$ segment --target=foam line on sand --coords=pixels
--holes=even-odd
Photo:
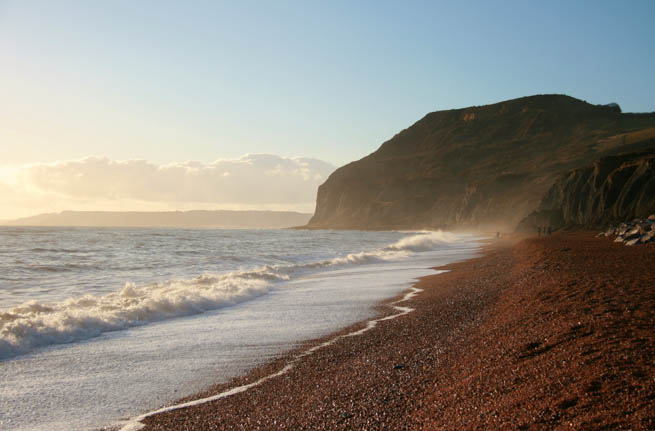
[[[375,319],[369,320],[364,328],[345,334],[334,337],[327,341],[310,348],[298,354],[280,370],[272,374],[265,376],[254,382],[236,387],[212,396],[165,407],[145,413],[129,420],[118,422],[116,425],[120,427],[120,431],[135,431],[140,430],[146,426],[142,421],[151,416],[176,410],[190,407],[214,401],[244,392],[269,380],[285,374],[291,370],[299,360],[314,353],[319,350],[335,343],[341,339],[348,337],[359,336],[376,327],[379,322],[394,319],[414,311],[413,308],[395,305],[409,300],[424,290],[414,287],[410,287],[409,291],[400,299],[389,304],[398,313]]]

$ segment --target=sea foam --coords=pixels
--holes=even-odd
[[[399,260],[417,252],[430,251],[440,244],[454,242],[457,238],[451,234],[438,231],[422,233],[406,237],[381,249],[349,254],[331,259],[287,265],[267,265],[257,268],[220,274],[206,274],[186,280],[171,280],[139,286],[128,282],[122,289],[103,296],[85,295],[51,303],[27,302],[0,313],[0,359],[5,359],[32,351],[37,348],[53,344],[69,343],[98,336],[102,333],[124,329],[166,319],[202,313],[250,300],[267,293],[279,283],[307,273],[345,266]]]

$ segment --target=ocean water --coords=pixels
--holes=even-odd
[[[371,232],[347,231],[60,228],[0,227],[0,430],[97,430],[163,405],[240,374],[308,340],[375,315],[373,307],[378,301],[405,291],[417,277],[433,273],[430,267],[474,256],[479,246],[477,237],[440,232]]]

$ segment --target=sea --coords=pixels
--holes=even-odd
[[[0,430],[97,430],[112,426],[239,375],[311,340],[376,315],[376,303],[405,292],[419,277],[436,273],[430,268],[476,256],[482,239],[473,235],[426,231],[242,230],[199,229],[0,227]]]

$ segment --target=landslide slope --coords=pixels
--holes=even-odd
[[[498,228],[513,229],[521,220],[538,207],[541,200],[560,174],[587,165],[604,156],[633,152],[655,147],[655,114],[623,114],[617,106],[593,105],[565,95],[539,95],[516,99],[490,105],[435,112],[429,114],[382,145],[377,151],[362,159],[339,168],[318,189],[316,210],[307,227],[314,228],[376,229],[461,228]]]
[[[544,226],[549,225],[555,228],[604,228],[610,225],[638,218],[645,218],[655,212],[655,150],[641,153],[604,157],[590,165],[570,171],[559,178],[545,195],[540,204],[538,211],[533,212],[519,224],[518,231],[534,231],[536,226]]]

